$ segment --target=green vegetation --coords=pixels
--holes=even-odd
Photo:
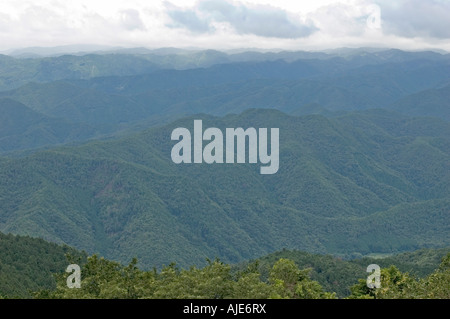
[[[41,113],[32,110],[21,103],[15,101],[8,98],[0,98],[0,114],[3,114],[0,118],[0,153],[20,150],[31,149],[36,147],[53,146],[87,139],[98,134],[97,130],[87,124],[74,123],[64,118],[55,118],[46,116]]]
[[[84,79],[96,76],[113,75],[123,75],[140,74],[153,71],[158,68],[153,63],[141,57],[123,54],[124,55],[101,55],[90,54],[82,56],[66,55],[53,57],[35,58],[28,58],[22,59],[4,55],[0,55],[0,90],[11,89],[20,86],[29,82],[45,82],[63,79]]]
[[[56,289],[56,282],[53,274],[63,272],[67,266],[67,256],[69,255],[79,262],[85,260],[87,255],[67,246],[62,246],[47,242],[41,239],[34,238],[23,236],[8,235],[0,233],[0,296],[12,298],[31,298],[32,292],[43,289]]]
[[[77,293],[81,297],[214,297],[253,296],[285,298],[369,297],[384,298],[445,296],[437,282],[447,280],[448,269],[446,261],[436,270],[445,250],[421,250],[417,249],[449,247],[450,129],[448,110],[450,71],[450,55],[392,50],[371,52],[350,49],[349,54],[296,52],[227,54],[215,51],[149,50],[141,49],[105,54],[69,55],[21,59],[0,55],[0,232],[36,237],[82,250],[92,256],[87,263],[86,287],[76,292],[64,289],[60,276],[57,291],[49,273],[62,271],[69,248],[2,235],[0,244],[13,248],[1,248],[0,265],[12,276],[0,271],[0,292],[9,296],[30,297],[29,291],[41,290],[39,297],[62,297]],[[280,128],[280,168],[276,175],[261,175],[257,164],[173,164],[170,155],[173,144],[171,133],[176,126],[192,129],[194,119],[202,119],[204,127]],[[354,279],[364,277],[368,262],[383,266],[384,290],[369,291]],[[27,246],[41,253],[37,257]],[[17,252],[19,248],[25,252],[21,258]],[[258,261],[239,264],[263,256]],[[36,273],[36,281],[26,280]]]
[[[354,113],[331,119],[316,115],[295,117],[273,110],[254,110],[219,118],[204,115],[182,119],[173,123],[119,139],[92,142],[80,146],[62,147],[0,162],[0,231],[40,237],[123,262],[136,256],[144,268],[159,267],[174,261],[181,266],[202,265],[206,258],[219,258],[229,264],[253,258],[284,248],[354,257],[374,253],[394,253],[426,247],[444,247],[449,245],[448,228],[450,165],[450,125],[443,121],[417,118],[413,120],[381,110]],[[192,128],[194,118],[202,118],[205,127],[280,127],[280,168],[276,175],[259,175],[259,165],[243,164],[186,164],[176,165],[171,161],[170,152],[174,142],[170,140],[171,131],[176,127]]]
[[[141,271],[136,266],[136,260],[132,260],[129,265],[125,266],[99,257],[95,255],[88,258],[88,262],[83,266],[81,289],[71,289],[67,287],[66,278],[63,274],[59,276],[57,289],[53,291],[49,290],[40,291],[35,294],[35,298],[104,299],[125,298],[190,299],[222,299],[237,298],[242,299],[267,298],[301,298],[305,299],[334,298],[334,293],[326,293],[318,283],[310,279],[307,270],[301,271],[292,260],[280,259],[272,268],[268,282],[261,281],[258,273],[250,269],[233,276],[230,270],[230,266],[217,260],[209,261],[207,265],[201,268],[178,269],[174,263],[165,267],[160,271]]]
[[[441,264],[433,273],[426,277],[418,280],[407,273],[402,273],[395,265],[388,268],[381,269],[381,288],[368,288],[365,280],[360,279],[358,284],[351,287],[352,294],[348,298],[355,299],[368,299],[372,298],[377,299],[450,299],[450,252],[442,260]]]
[[[0,233],[0,295],[4,298],[239,298],[247,299],[272,298],[298,298],[305,299],[378,297],[376,298],[448,298],[449,267],[448,262],[450,255],[449,249],[425,249],[378,259],[362,258],[346,261],[330,255],[321,255],[285,249],[251,261],[234,265],[226,264],[218,260],[210,260],[202,267],[194,266],[179,268],[174,262],[160,269],[142,270],[138,267],[138,261],[135,257],[126,265],[94,255],[87,257],[85,253],[66,246],[62,246],[47,242],[41,239]],[[382,267],[382,290],[369,290],[361,278],[367,278],[366,266],[374,262]],[[68,265],[74,263],[81,265],[81,289],[68,289],[67,284],[68,273],[64,272]],[[403,288],[399,291],[400,284],[398,277],[410,285],[408,292]]]
[[[112,54],[67,55],[50,57],[20,59],[0,55],[0,98],[8,98],[21,103],[35,114],[30,126],[27,120],[16,116],[19,110],[1,107],[5,102],[0,99],[0,110],[12,128],[0,130],[0,152],[28,149],[74,141],[83,141],[108,135],[138,130],[170,121],[191,114],[203,113],[220,116],[232,113],[240,113],[250,108],[270,108],[297,115],[320,114],[330,116],[344,112],[380,107],[415,116],[430,116],[448,120],[448,84],[450,80],[450,60],[448,56],[430,52],[405,52],[394,50],[375,52],[361,52],[357,50],[344,56],[330,53],[292,52],[267,53],[245,52],[238,54],[228,54],[211,50],[186,52],[178,50],[172,52],[137,50],[127,50]],[[14,128],[31,126],[23,136],[16,136]]]
[[[316,281],[322,286],[325,291],[335,292],[337,297],[342,298],[349,296],[351,293],[351,287],[358,283],[358,278],[362,278],[367,277],[368,273],[366,271],[368,265],[373,264],[377,264],[383,268],[388,268],[393,265],[400,271],[409,274],[415,278],[425,278],[438,268],[443,257],[450,252],[450,248],[444,248],[440,249],[422,249],[412,252],[397,254],[386,257],[375,258],[363,257],[347,260],[335,256],[316,254],[295,250],[288,250],[284,249],[259,258],[254,260],[244,262],[233,266],[232,271],[238,272],[243,270],[248,267],[255,267],[261,275],[262,280],[267,280],[270,270],[277,261],[282,258],[294,261],[300,269],[310,269],[309,275],[311,279]]]
[[[334,299],[337,295],[333,292],[326,292],[319,282],[312,280],[309,275],[310,269],[300,269],[294,261],[283,258],[278,259],[269,270],[268,280],[261,280],[261,276],[256,267],[250,266],[243,270],[233,274],[230,270],[230,266],[217,260],[213,261],[208,260],[208,264],[202,268],[192,267],[188,269],[178,269],[175,264],[171,264],[160,271],[142,271],[136,266],[137,260],[133,259],[126,267],[95,255],[90,257],[83,268],[82,275],[81,288],[68,288],[66,282],[66,276],[62,274],[58,276],[58,284],[56,290],[42,290],[34,294],[34,298],[43,299],[85,299],[135,299],[139,298],[174,299],[281,299]],[[392,266],[381,269],[381,287],[371,289],[367,287],[365,279],[359,279],[359,283],[351,287],[351,294],[348,298],[367,299],[371,298],[382,299],[450,299],[450,252],[443,259],[438,268],[428,276],[418,280]]]
[[[413,94],[401,99],[394,104],[392,108],[400,112],[414,116],[430,116],[442,118],[448,121],[450,120],[450,84],[444,87],[436,89],[430,89]]]

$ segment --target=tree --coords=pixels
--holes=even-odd
[[[326,299],[335,298],[335,294],[331,293],[325,292],[320,284],[316,281],[311,280],[309,276],[311,269],[300,270],[297,266],[294,261],[288,259],[280,258],[274,265],[269,274],[269,281],[276,289],[276,290],[282,298],[311,299]]]
[[[427,277],[420,281],[418,289],[421,298],[434,299],[450,299],[450,252],[447,255],[443,257],[440,265],[438,269]]]

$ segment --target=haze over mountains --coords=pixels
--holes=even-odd
[[[377,108],[385,108],[416,116],[437,116],[449,121],[448,107],[450,56],[432,52],[407,52],[392,50],[370,52],[355,50],[342,54],[303,52],[245,52],[230,54],[211,50],[207,51],[174,51],[168,54],[158,52],[135,54],[92,54],[79,56],[69,55],[31,59],[19,59],[7,56],[1,56],[0,97],[9,98],[23,104],[21,111],[38,112],[48,130],[57,130],[46,118],[57,118],[67,122],[67,131],[55,138],[48,132],[38,133],[35,140],[5,130],[2,135],[3,140],[11,134],[19,143],[1,142],[0,150],[5,151],[39,147],[61,142],[83,140],[127,129],[140,128],[190,114],[203,113],[222,115],[229,113],[239,113],[249,108],[273,108],[296,115]],[[9,125],[21,127],[20,117],[15,116],[8,111]],[[78,134],[69,127],[85,125],[84,134]],[[1,100],[0,108],[8,108],[9,100]],[[419,102],[411,104],[408,99]]]
[[[449,246],[450,178],[450,55],[433,52],[405,52],[397,50],[361,50],[345,52],[267,52],[169,51],[71,55],[37,58],[0,57],[0,180],[0,231],[41,237],[124,262],[136,255],[145,267],[160,266],[174,261],[182,265],[202,264],[206,257],[236,262],[285,248],[299,249],[348,257],[371,253],[392,253],[426,247]],[[258,164],[176,165],[170,160],[170,132],[177,127],[192,128],[194,119],[202,119],[205,127],[280,127],[280,170],[272,176],[260,176]],[[61,145],[76,142],[82,145]]]

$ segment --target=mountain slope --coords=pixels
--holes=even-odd
[[[141,51],[145,54],[115,54],[47,57],[38,59],[16,59],[6,56],[0,56],[0,72],[8,81],[3,84],[15,86],[12,90],[0,92],[0,97],[13,99],[46,116],[60,118],[66,123],[78,123],[95,128],[97,133],[105,135],[138,130],[149,125],[160,124],[188,115],[202,113],[221,116],[232,113],[240,113],[250,108],[270,108],[293,114],[319,113],[329,116],[347,111],[382,108],[398,111],[407,115],[431,116],[447,119],[448,84],[450,80],[450,60],[448,56],[430,52],[407,52],[392,50],[368,52],[362,49],[332,54],[299,52],[260,53],[248,52],[233,54],[211,51],[164,53]],[[14,150],[14,143],[10,143],[8,150]],[[17,149],[23,149],[26,145],[17,144]],[[85,139],[98,135],[87,134]]]
[[[41,239],[0,233],[0,297],[5,296],[15,298],[31,298],[30,291],[35,291],[43,289],[52,289],[56,288],[56,282],[53,275],[64,271],[69,264],[69,262],[66,256],[71,256],[71,258],[85,260],[87,255],[67,246],[62,246],[47,242]]]
[[[422,91],[403,98],[393,104],[392,108],[402,113],[414,116],[429,116],[441,118],[450,121],[450,85],[446,86],[441,88]]]
[[[151,72],[159,68],[155,64],[142,57],[125,54],[107,54],[103,55],[91,54],[80,56],[66,54],[61,56],[38,58],[28,58],[22,59],[4,55],[0,55],[0,91],[12,89],[19,87],[29,82],[47,82],[65,79],[84,79],[97,76],[114,75],[122,75],[141,74]]]
[[[0,98],[0,112],[2,115],[0,118],[0,152],[34,148],[88,139],[96,134],[96,130],[85,124],[78,124],[62,118],[49,117],[32,110],[23,104],[8,98]]]
[[[296,117],[272,110],[250,110],[240,114],[219,118],[203,115],[190,117],[134,135],[116,140],[89,143],[78,147],[63,147],[21,158],[0,161],[0,231],[38,236],[122,261],[137,257],[145,267],[160,266],[174,261],[182,265],[203,264],[206,257],[217,257],[230,262],[256,257],[281,248],[292,248],[316,252],[345,255],[395,252],[431,246],[448,246],[448,214],[450,202],[447,191],[450,185],[450,147],[448,123],[434,119],[412,119],[380,110],[352,114],[330,119],[316,115]],[[280,169],[275,175],[260,175],[259,164],[174,164],[169,156],[174,142],[169,139],[174,127],[186,127],[192,131],[193,119],[203,118],[203,127],[257,127],[280,127]]]

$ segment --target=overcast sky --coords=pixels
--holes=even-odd
[[[336,0],[293,1],[239,0],[174,0],[160,1],[138,0],[78,0],[74,1],[50,0],[0,0],[0,51],[33,46],[54,46],[78,44],[90,44],[129,47],[194,47],[218,49],[253,48],[299,50],[314,50],[341,47],[379,46],[406,49],[442,49],[450,51],[450,0]]]

